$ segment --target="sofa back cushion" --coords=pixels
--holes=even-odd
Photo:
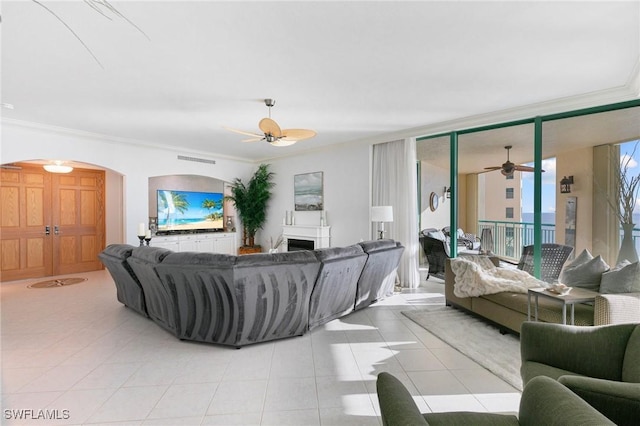
[[[113,244],[106,247],[98,256],[100,260],[105,266],[113,278],[117,292],[117,298],[120,302],[143,315],[147,317],[147,313],[143,291],[139,280],[127,261],[130,257],[135,247],[125,244]]]
[[[370,253],[381,250],[386,250],[395,248],[399,245],[395,240],[391,239],[381,239],[377,240],[365,241],[358,243],[363,249],[365,253]]]
[[[361,246],[356,244],[352,246],[320,249],[313,251],[321,263],[320,271],[311,295],[309,318],[309,329],[349,313],[354,310],[358,280],[364,267],[367,257]]]
[[[627,346],[624,358],[622,376],[622,381],[636,383],[640,383],[640,325],[635,328],[630,337]]]
[[[559,277],[561,282],[571,287],[579,287],[594,291],[598,291],[603,273],[609,270],[609,265],[602,259],[600,255],[593,257],[589,251],[585,249],[575,260],[564,268]]]
[[[172,251],[158,247],[139,247],[132,250],[132,254],[128,259],[128,263],[138,277],[141,285],[144,291],[144,297],[148,314],[152,320],[174,333],[176,332],[176,319],[177,315],[173,296],[158,276],[156,268]]]
[[[599,291],[603,294],[612,293],[627,293],[640,292],[640,262],[632,263],[625,259],[609,271],[602,274],[601,282]]]
[[[368,255],[367,261],[358,281],[355,305],[356,310],[361,309],[369,305],[373,302],[393,294],[397,269],[402,255],[404,251],[404,247],[393,240],[377,240],[358,243]]]
[[[237,340],[233,343],[237,346],[305,334],[308,326],[308,316],[311,293],[319,271],[320,263],[312,251],[296,251],[282,253],[239,256],[233,269],[234,273],[233,290],[237,294],[238,308],[238,321]]]

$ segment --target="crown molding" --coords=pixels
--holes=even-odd
[[[107,135],[95,133],[74,129],[20,120],[5,118],[1,119],[2,126],[7,125],[30,129],[37,131],[56,133],[61,135],[87,139],[97,140],[112,144],[134,146],[153,149],[160,149],[176,153],[196,155],[211,158],[231,160],[251,164],[255,162],[244,158],[231,156],[222,154],[196,150],[180,148],[174,146],[161,144],[156,144],[140,140]]]

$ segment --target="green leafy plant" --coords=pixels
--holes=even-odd
[[[266,220],[266,212],[268,202],[272,194],[271,190],[275,184],[271,181],[275,173],[269,171],[269,164],[261,164],[247,184],[243,183],[241,179],[236,178],[231,186],[231,195],[224,198],[233,202],[243,226],[244,232],[243,239],[243,246],[255,247],[255,235],[258,230],[262,228]]]

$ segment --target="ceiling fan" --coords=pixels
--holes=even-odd
[[[264,99],[264,103],[269,109],[269,117],[261,119],[258,126],[263,133],[261,134],[225,127],[227,130],[252,137],[248,139],[242,140],[242,142],[255,142],[264,140],[272,145],[281,147],[291,145],[301,140],[312,138],[316,135],[315,131],[307,129],[281,129],[279,125],[271,118],[271,109],[275,104],[275,100],[271,99]]]
[[[520,165],[515,164],[509,160],[509,150],[513,147],[510,145],[504,147],[507,151],[507,161],[500,166],[486,167],[485,170],[491,171],[500,169],[502,175],[507,176],[513,175],[514,171],[527,172],[533,172],[536,170],[532,167]],[[541,172],[545,172],[542,169]]]

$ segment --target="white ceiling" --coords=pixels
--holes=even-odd
[[[59,20],[33,1],[2,1],[2,102],[14,104],[15,110],[2,108],[3,118],[74,129],[138,142],[180,147],[186,151],[258,160],[428,126],[435,123],[622,87],[631,81],[640,54],[640,2],[418,2],[323,2],[113,1],[114,6],[148,35],[148,39],[125,21],[109,13],[110,21],[82,2],[43,2],[77,33],[100,61],[102,68]],[[277,100],[271,116],[284,128],[310,128],[318,132],[316,137],[283,149],[264,142],[249,144],[240,142],[244,137],[225,130],[223,126],[258,132],[257,122],[268,114],[263,98]]]

